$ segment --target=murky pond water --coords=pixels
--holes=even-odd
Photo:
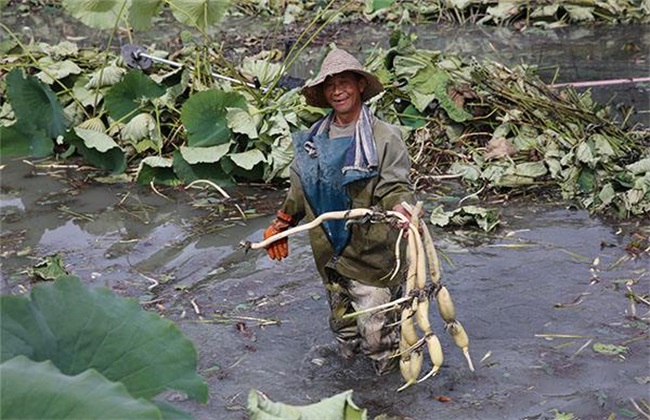
[[[163,189],[166,200],[148,189],[89,185],[73,187],[17,161],[10,161],[3,170],[2,221],[3,258],[1,267],[3,292],[17,293],[30,284],[22,270],[36,262],[31,257],[62,253],[68,270],[92,284],[108,286],[118,294],[139,298],[145,307],[177,322],[199,351],[200,371],[210,383],[210,403],[204,406],[171,394],[166,397],[201,419],[242,419],[249,389],[259,389],[275,400],[296,404],[307,404],[352,388],[356,401],[373,415],[389,414],[403,418],[553,418],[553,410],[576,413],[580,418],[604,418],[610,413],[635,413],[629,398],[639,400],[648,396],[647,364],[649,360],[647,306],[626,299],[627,288],[641,295],[648,292],[650,263],[647,255],[629,261],[627,249],[634,232],[650,232],[650,221],[610,223],[564,207],[514,204],[503,205],[503,228],[489,236],[433,229],[439,251],[444,254],[443,279],[455,299],[459,316],[469,333],[477,371],[472,374],[434,313],[431,318],[444,346],[445,364],[439,376],[397,395],[402,376],[397,373],[379,378],[364,358],[344,362],[333,349],[334,340],[327,326],[327,303],[311,260],[306,234],[291,238],[291,256],[281,263],[271,262],[262,251],[245,254],[237,245],[243,239],[259,241],[269,216],[238,222],[204,234],[193,230],[206,212],[196,208],[196,193]],[[597,343],[625,346],[627,351],[619,356],[596,353],[592,346]],[[281,192],[265,191],[270,207],[281,197]],[[452,398],[450,402],[439,402],[441,396]]]
[[[272,399],[301,406],[352,388],[356,404],[369,409],[370,418],[383,413],[409,419],[450,418],[466,419],[553,418],[557,410],[588,419],[641,416],[631,402],[649,398],[648,306],[627,297],[630,292],[642,295],[650,290],[650,260],[647,253],[631,259],[627,249],[639,231],[648,237],[650,220],[607,221],[567,207],[530,203],[501,203],[503,227],[491,236],[433,229],[438,250],[444,255],[443,278],[456,302],[458,315],[468,331],[477,372],[471,373],[433,312],[434,327],[440,334],[446,361],[440,375],[399,394],[394,391],[402,384],[399,372],[379,378],[364,358],[344,362],[333,349],[334,339],[327,326],[327,302],[312,261],[306,234],[291,238],[291,257],[280,263],[270,261],[262,251],[245,253],[237,246],[242,239],[258,241],[284,191],[261,187],[233,188],[231,201],[220,201],[215,193],[212,207],[203,207],[207,193],[163,188],[158,195],[147,187],[85,184],[73,170],[34,168],[18,159],[4,160],[1,172],[0,208],[2,243],[0,272],[2,293],[20,293],[31,285],[24,271],[41,257],[61,253],[69,271],[92,284],[107,286],[119,294],[139,299],[144,307],[176,321],[199,350],[200,371],[210,384],[210,402],[203,406],[173,393],[165,397],[201,419],[245,419],[246,398],[251,387],[264,392]],[[506,29],[419,28],[421,46],[502,58],[507,63],[524,63],[561,68],[559,81],[647,76],[650,39],[646,28],[581,28],[551,32],[513,33]],[[333,40],[343,46],[385,44],[386,28],[367,28],[354,34],[342,27]],[[597,90],[604,99],[616,95],[618,100],[648,111],[647,89],[641,85]],[[626,346],[624,354],[610,355],[593,351],[596,343]],[[236,204],[245,212],[255,208],[262,217],[241,219]],[[312,55],[293,71],[305,75]],[[621,48],[629,41],[640,47],[640,53]],[[636,117],[648,125],[649,113],[640,113]],[[213,212],[218,203],[225,209],[221,217]],[[432,205],[437,197],[424,195],[427,205]],[[79,28],[69,25],[66,30],[74,36]]]

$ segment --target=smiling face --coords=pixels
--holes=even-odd
[[[366,79],[362,76],[356,73],[349,71],[329,76],[323,83],[323,93],[328,103],[334,111],[335,115],[335,122],[340,125],[344,125],[356,121],[360,113],[362,105],[362,94],[367,85]]]

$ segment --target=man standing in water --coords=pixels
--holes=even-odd
[[[308,222],[326,212],[375,207],[398,211],[410,218],[410,214],[401,206],[402,202],[415,203],[409,184],[410,159],[399,129],[375,117],[365,102],[383,91],[383,86],[377,77],[365,71],[357,59],[343,50],[335,49],[327,55],[318,74],[306,83],[301,92],[310,106],[333,109],[330,113],[313,125],[309,131],[294,134],[295,159],[291,166],[290,189],[277,217],[264,233],[264,239],[294,226],[305,217]],[[383,304],[400,297],[402,278],[401,274],[389,281],[391,272],[395,266],[395,242],[401,231],[383,223],[345,225],[345,220],[328,221],[310,232],[310,241],[316,266],[326,289],[331,312],[329,323],[336,336],[342,356],[348,359],[360,352],[370,357],[378,374],[387,373],[398,359],[389,357],[396,353],[399,343],[398,311],[360,315],[356,318],[342,319],[344,314]],[[267,246],[268,256],[278,261],[288,256],[288,242],[286,238]]]

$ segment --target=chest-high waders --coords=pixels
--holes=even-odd
[[[326,275],[323,281],[326,289],[331,312],[329,321],[330,327],[336,336],[342,355],[348,359],[360,351],[372,359],[377,373],[382,374],[388,372],[392,367],[397,365],[398,358],[390,358],[396,353],[399,343],[398,312],[363,314],[356,318],[342,319],[345,314],[380,305],[395,299],[401,295],[401,287],[374,287],[342,276],[333,268],[325,268]],[[353,181],[360,181],[358,176],[354,179],[346,178],[342,171],[349,149],[354,146],[352,137],[328,138],[328,134],[310,135],[305,133],[301,140],[296,141],[296,161],[299,175],[305,196],[316,216],[326,212],[346,210],[350,209],[351,202],[346,185]],[[350,232],[345,226],[346,220],[327,221],[322,225],[334,250],[333,261],[342,253],[350,239]]]

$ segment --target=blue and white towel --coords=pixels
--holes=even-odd
[[[356,172],[359,176],[362,173],[376,173],[378,166],[378,156],[372,130],[372,127],[375,117],[367,105],[363,104],[359,118],[356,123],[352,147],[348,151],[345,163],[342,169],[344,175],[350,171]],[[315,134],[327,133],[334,118],[334,112],[332,112],[316,126]]]

